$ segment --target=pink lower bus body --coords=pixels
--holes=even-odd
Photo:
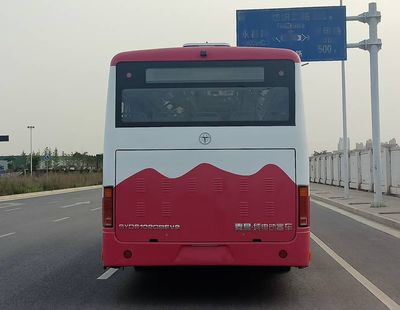
[[[310,232],[309,228],[298,228],[294,239],[287,242],[222,242],[202,243],[198,242],[194,243],[184,242],[122,242],[117,240],[113,229],[104,229],[103,230],[103,250],[102,257],[104,267],[150,266],[215,266],[219,265],[234,266],[285,266],[308,267],[310,260]],[[132,252],[132,258],[125,258],[124,253],[127,249]],[[284,249],[288,254],[285,258],[280,257],[279,252]]]

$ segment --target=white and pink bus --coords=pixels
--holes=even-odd
[[[186,47],[124,52],[115,56],[111,63],[106,114],[104,152],[103,231],[102,259],[104,267],[194,265],[226,265],[281,266],[287,270],[292,266],[307,267],[310,260],[310,228],[308,160],[307,154],[299,57],[294,51],[283,49],[232,47],[221,45],[192,45]]]

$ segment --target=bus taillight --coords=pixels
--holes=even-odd
[[[308,186],[300,186],[298,187],[299,211],[299,226],[302,227],[306,227],[310,225],[310,204],[309,191]]]
[[[113,187],[111,186],[106,186],[108,187],[104,187],[103,196],[103,227],[113,227]]]

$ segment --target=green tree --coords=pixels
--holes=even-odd
[[[33,152],[32,161],[32,169],[36,171],[37,170],[38,170],[40,163],[41,158],[39,150],[37,153]]]
[[[23,151],[22,150],[21,157],[21,166],[22,170],[27,169],[28,162],[28,158],[26,153]]]
[[[52,157],[53,169],[58,170],[59,168],[60,159],[58,154],[58,150],[57,147],[56,147],[53,152]]]
[[[29,163],[27,154],[23,151],[22,151],[21,155],[13,156],[12,155],[13,171],[24,171],[25,168],[26,170],[29,164]]]
[[[8,165],[7,163],[7,170],[10,171],[15,171],[15,165],[16,167],[15,159],[16,161],[16,156],[9,156],[1,158],[6,161],[7,161]]]
[[[102,171],[103,167],[103,154],[97,154],[96,157],[96,171]]]

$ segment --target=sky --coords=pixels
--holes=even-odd
[[[103,153],[103,137],[108,74],[110,61],[113,56],[122,51],[182,46],[186,42],[226,42],[234,46],[236,42],[236,10],[241,9],[302,7],[339,5],[339,1],[286,0],[148,0],[144,1],[70,0],[0,0],[0,135],[10,134],[10,142],[0,142],[0,155],[11,155],[29,152],[29,134],[28,125],[34,125],[33,136],[33,149],[40,152],[46,147],[57,148],[68,153],[76,152]],[[309,151],[336,150],[339,138],[342,134],[341,74],[339,61],[331,62],[313,62],[303,68],[302,72],[307,126],[307,142]],[[390,0],[377,0],[377,6],[382,15],[382,21],[378,26],[378,35],[382,40],[383,45],[379,55],[381,142],[395,138],[400,142],[399,59],[400,1]],[[356,142],[364,142],[371,137],[371,120],[369,52],[358,49],[348,49],[348,58],[346,62],[348,133],[353,149]],[[368,38],[368,25],[357,22],[347,22],[347,43],[354,43]],[[357,15],[368,10],[368,1],[354,0],[344,0],[348,16]]]

